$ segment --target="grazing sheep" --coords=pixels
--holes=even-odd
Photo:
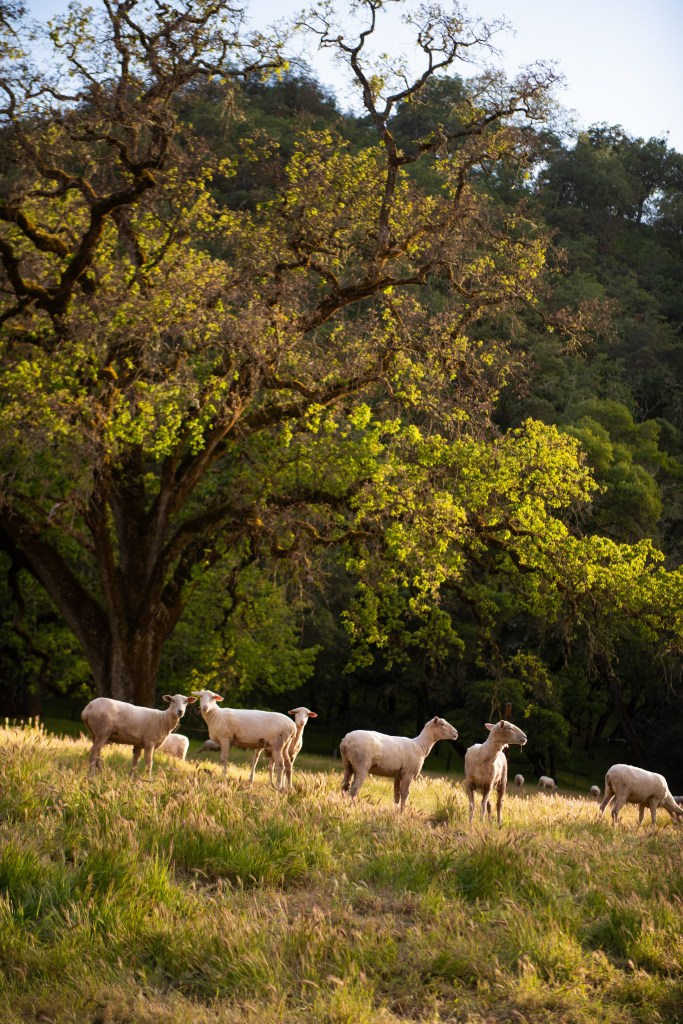
[[[511,744],[523,745],[528,741],[525,733],[512,723],[502,720],[494,725],[486,723],[489,735],[485,742],[472,745],[466,752],[464,761],[465,777],[465,786],[469,801],[469,823],[473,821],[475,806],[475,791],[482,791],[481,818],[491,813],[490,795],[495,788],[497,795],[497,824],[501,825],[502,815],[502,805],[507,783],[507,760],[503,751]]]
[[[544,775],[539,778],[538,785],[541,789],[544,789],[554,791],[558,788],[554,780],[550,777]]]
[[[665,778],[660,774],[626,764],[615,764],[607,772],[605,778],[605,794],[598,810],[601,816],[609,803],[613,801],[611,812],[613,823],[616,823],[620,811],[625,803],[634,803],[639,805],[639,813],[638,826],[642,823],[646,806],[650,809],[652,824],[656,825],[656,808],[661,807],[667,810],[676,824],[683,815],[683,809],[679,807],[670,792]]]
[[[421,770],[425,759],[437,741],[444,739],[456,740],[459,732],[443,718],[435,717],[428,722],[417,737],[392,736],[369,730],[355,730],[345,735],[340,744],[340,751],[344,767],[342,792],[349,792],[351,797],[355,797],[369,774],[394,779],[394,802],[400,805],[400,812],[403,812],[408,796],[411,783]]]
[[[590,796],[596,799],[600,799],[601,792],[600,788],[596,785],[592,785],[589,790]]]
[[[272,786],[277,789],[291,789],[291,778],[292,768],[289,746],[296,733],[295,725],[285,715],[275,712],[226,708],[220,708],[217,703],[223,700],[222,696],[209,690],[194,691],[194,696],[200,700],[200,711],[208,727],[210,740],[220,746],[223,775],[227,773],[227,764],[232,746],[259,751],[265,749],[277,773],[278,782]],[[253,784],[256,758],[253,762],[249,782]],[[207,742],[201,749],[216,749]]]
[[[143,707],[105,697],[94,698],[83,710],[81,716],[94,740],[89,759],[89,767],[91,774],[102,765],[100,753],[104,745],[110,742],[131,745],[133,749],[131,775],[135,772],[142,751],[151,777],[153,762],[153,753],[179,724],[188,704],[196,702],[196,698],[177,694],[173,696],[164,695],[163,699],[170,705],[164,710]]]
[[[519,790],[523,788],[525,784],[525,777],[521,774],[516,774],[514,778],[514,782],[515,788]]]
[[[172,733],[166,737],[164,741],[158,749],[160,752],[168,754],[182,760],[185,760],[189,746],[189,740],[186,736],[176,733]]]

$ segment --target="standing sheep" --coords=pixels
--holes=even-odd
[[[483,744],[475,744],[466,751],[464,763],[465,775],[465,787],[469,801],[469,823],[473,821],[475,806],[475,791],[482,791],[481,818],[491,814],[490,795],[495,788],[497,795],[497,822],[500,827],[502,819],[502,806],[507,783],[507,760],[503,750],[511,744],[523,745],[528,741],[525,733],[512,723],[502,720],[494,725],[487,722],[485,726],[490,734]]]
[[[656,825],[656,808],[661,807],[667,810],[676,824],[683,815],[683,809],[679,807],[670,792],[665,778],[660,774],[626,764],[615,764],[607,772],[605,778],[605,794],[599,809],[601,817],[609,803],[613,801],[611,812],[613,823],[615,823],[622,808],[626,803],[634,803],[639,805],[639,813],[638,826],[642,823],[646,806],[650,809],[652,824]]]
[[[541,789],[553,791],[553,792],[558,788],[553,778],[543,775],[539,778],[538,785]]]
[[[514,784],[516,789],[520,790],[524,787],[525,783],[525,777],[521,774],[516,774],[514,778]]]
[[[105,697],[94,698],[83,710],[81,716],[94,741],[89,757],[89,766],[91,774],[102,766],[100,755],[103,746],[109,742],[132,745],[133,751],[131,774],[135,772],[141,754],[144,750],[145,763],[151,777],[154,750],[160,747],[169,734],[177,727],[186,710],[187,705],[195,702],[196,698],[177,694],[173,696],[164,695],[163,699],[170,705],[164,710],[143,707]]]
[[[591,785],[589,792],[590,796],[596,799],[599,799],[601,794],[600,788],[596,785]]]
[[[415,738],[392,736],[369,730],[355,730],[345,735],[339,747],[344,769],[342,792],[348,792],[354,799],[369,774],[394,779],[394,802],[400,805],[400,812],[403,812],[408,796],[411,783],[421,770],[425,759],[437,741],[444,739],[456,740],[459,732],[443,718],[433,717]]]
[[[208,727],[211,744],[207,741],[202,749],[215,749],[213,744],[220,745],[223,774],[227,774],[227,764],[232,746],[259,751],[265,749],[277,773],[277,789],[291,789],[291,778],[292,768],[289,746],[296,733],[295,725],[285,715],[275,712],[226,708],[220,708],[217,703],[223,700],[222,696],[209,690],[194,691],[194,696],[199,699],[201,714]],[[252,762],[250,785],[254,781],[256,757]]]
[[[291,762],[291,766],[293,771],[294,762],[302,748],[303,740],[303,730],[309,718],[316,718],[318,714],[305,707],[299,707],[289,711],[288,715],[292,716],[294,720],[295,732],[289,744],[288,750]],[[252,763],[252,774],[255,772],[257,763],[262,749],[259,749],[254,752]],[[269,769],[271,784],[273,784],[273,759],[269,752],[270,764]]]
[[[158,748],[159,752],[165,753],[182,760],[185,760],[189,746],[189,741],[188,737],[177,733],[171,733]]]

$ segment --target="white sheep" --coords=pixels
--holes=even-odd
[[[354,799],[369,774],[394,779],[394,802],[400,805],[400,812],[404,810],[411,783],[421,770],[425,759],[437,741],[444,739],[456,740],[459,732],[443,718],[433,717],[424,727],[417,737],[392,736],[369,730],[355,730],[345,735],[340,744],[340,752],[344,768],[342,792],[348,792]]]
[[[554,791],[558,788],[553,778],[543,775],[538,779],[538,786],[542,789]]]
[[[519,790],[523,788],[525,784],[525,777],[521,774],[516,774],[514,778],[514,782],[515,788]]]
[[[316,718],[317,714],[305,707],[300,707],[287,712],[294,718],[295,732],[289,745],[289,753],[293,770],[295,760],[302,747],[303,740],[302,738],[303,730],[309,718]],[[198,753],[208,750],[217,751],[221,749],[219,743],[209,739],[203,744]],[[259,748],[254,751],[252,762],[252,781],[261,752],[264,748]],[[269,771],[271,784],[273,785],[273,758],[268,754],[270,761]]]
[[[178,726],[188,704],[196,702],[196,698],[177,694],[172,696],[164,695],[163,700],[170,704],[165,710],[143,707],[106,697],[95,698],[83,710],[81,716],[94,740],[89,757],[89,765],[91,773],[102,766],[100,754],[104,745],[111,742],[133,746],[131,774],[135,772],[141,754],[144,750],[145,763],[151,777],[154,750],[160,747],[169,734]]]
[[[615,764],[607,772],[605,778],[605,794],[599,809],[601,817],[609,803],[613,801],[611,812],[613,823],[616,823],[620,811],[626,803],[634,803],[639,805],[639,814],[638,825],[642,823],[646,806],[650,809],[652,824],[656,825],[656,808],[661,807],[667,810],[676,824],[683,815],[683,809],[679,807],[670,792],[665,778],[660,774],[626,764]]]
[[[600,799],[601,792],[600,787],[596,785],[591,785],[589,792],[590,796],[596,799]]]
[[[166,737],[164,741],[158,749],[160,752],[168,754],[182,760],[185,760],[189,746],[189,738],[183,734],[173,733]]]
[[[465,779],[465,787],[469,801],[469,823],[473,821],[475,806],[475,791],[482,791],[481,819],[491,812],[490,796],[495,788],[497,795],[497,823],[501,825],[503,800],[507,783],[507,760],[503,750],[511,744],[523,745],[528,741],[525,733],[512,723],[502,720],[496,724],[486,723],[485,727],[489,730],[489,735],[485,742],[472,745],[466,752],[464,761]]]
[[[259,751],[265,749],[277,773],[277,789],[291,789],[291,777],[292,769],[289,746],[296,733],[295,724],[282,713],[256,710],[220,708],[217,703],[223,700],[222,696],[210,690],[192,691],[200,703],[200,711],[208,728],[211,747],[207,741],[201,749],[214,749],[213,743],[220,745],[223,774],[227,773],[227,764],[232,746]],[[252,762],[252,767],[249,782],[253,784],[256,758]]]

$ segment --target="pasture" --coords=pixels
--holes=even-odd
[[[617,827],[597,819],[597,804],[587,799],[538,794],[533,787],[506,800],[503,825],[467,825],[467,801],[461,784],[428,774],[414,783],[405,815],[396,815],[389,781],[369,778],[355,806],[341,795],[339,763],[299,755],[291,795],[271,791],[263,769],[250,790],[246,757],[231,765],[225,782],[216,762],[179,762],[158,754],[152,780],[128,777],[129,749],[105,747],[103,772],[91,780],[86,772],[87,741],[49,736],[40,728],[0,728],[0,1019],[7,1024],[158,1024],[397,1024],[403,1022],[478,1024],[622,1024],[683,1021],[683,831],[661,813],[656,827],[636,828],[637,810],[627,806]]]

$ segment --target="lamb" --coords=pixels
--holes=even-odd
[[[596,799],[599,799],[601,794],[600,787],[596,785],[591,785],[589,792],[590,796]]]
[[[543,789],[554,791],[558,788],[553,778],[543,775],[538,779],[538,786]]]
[[[133,751],[131,774],[135,772],[141,754],[144,750],[145,763],[151,778],[154,752],[178,725],[185,712],[187,705],[195,702],[197,698],[177,694],[173,696],[164,695],[163,699],[169,705],[165,710],[143,707],[105,697],[94,698],[83,710],[81,716],[94,740],[89,757],[89,769],[91,774],[102,766],[100,754],[104,745],[109,742],[132,745]]]
[[[168,735],[164,741],[158,749],[162,752],[178,758],[178,759],[185,760],[189,746],[189,738],[181,734],[173,733]]]
[[[475,744],[466,751],[464,763],[465,775],[465,787],[469,801],[469,823],[473,821],[475,806],[475,791],[482,791],[481,818],[491,814],[490,795],[495,788],[497,795],[497,824],[501,826],[503,801],[507,783],[507,760],[503,750],[512,743],[522,746],[528,741],[525,733],[512,723],[502,720],[495,724],[485,723],[490,735],[483,744]]]
[[[650,809],[652,824],[656,825],[656,808],[661,807],[667,810],[676,824],[683,815],[683,808],[679,807],[670,792],[665,778],[660,774],[626,764],[615,764],[607,772],[605,778],[605,794],[599,808],[601,817],[609,803],[613,801],[611,812],[613,823],[616,823],[620,811],[625,803],[634,803],[639,805],[639,813],[638,826],[642,823],[646,806]]]
[[[220,708],[217,703],[223,700],[222,696],[210,690],[192,691],[200,703],[200,711],[208,727],[210,742],[220,745],[223,774],[227,774],[227,765],[232,745],[242,748],[260,751],[265,749],[277,773],[278,783],[274,785],[271,771],[271,783],[275,789],[291,789],[292,764],[289,747],[296,733],[295,724],[283,714],[267,711]],[[254,781],[256,757],[252,762],[250,785]],[[203,748],[215,749],[206,742]]]
[[[514,782],[515,788],[519,790],[523,788],[525,784],[525,777],[521,774],[516,774],[514,778]]]
[[[305,707],[300,707],[287,712],[294,718],[295,732],[289,746],[289,752],[293,770],[294,762],[302,747],[302,734],[308,718],[316,718],[317,714]],[[217,751],[221,749],[219,743],[209,739],[203,744],[198,753],[208,750]],[[252,761],[252,781],[261,752],[265,748],[257,748],[254,753]],[[273,784],[273,760],[269,753],[270,763],[269,769],[271,785]]]
[[[344,768],[342,791],[355,798],[369,774],[394,779],[394,801],[403,813],[408,796],[411,783],[421,770],[424,762],[436,742],[442,739],[457,740],[458,732],[451,724],[439,717],[434,717],[424,727],[417,737],[392,736],[369,730],[355,730],[345,735],[340,744],[340,752]]]

